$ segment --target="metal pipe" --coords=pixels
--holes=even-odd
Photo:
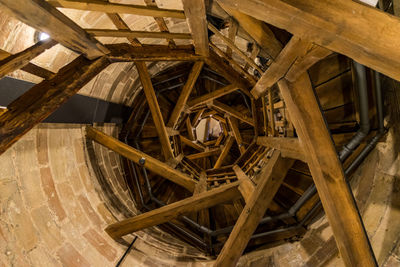
[[[342,162],[348,158],[351,154],[368,134],[370,130],[369,115],[368,97],[367,82],[366,71],[366,67],[354,61],[354,67],[356,79],[356,86],[359,98],[360,118],[360,128],[355,135],[349,142],[349,143],[345,145],[339,153],[339,157]]]
[[[137,239],[137,236],[135,236],[133,240],[126,250],[122,257],[121,258],[116,265],[116,267],[119,267],[122,263],[130,251],[132,249],[133,245]]]

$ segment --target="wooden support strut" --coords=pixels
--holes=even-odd
[[[195,187],[195,181],[185,174],[171,167],[167,164],[156,159],[136,149],[129,146],[118,140],[92,127],[88,126],[86,129],[86,136],[96,142],[103,145],[108,148],[114,151],[122,156],[127,158],[133,161],[137,164],[142,165],[146,168],[155,173],[193,192]]]
[[[110,225],[105,230],[112,238],[117,239],[123,236],[140,230],[167,222],[173,219],[188,213],[202,210],[225,202],[232,201],[241,195],[238,189],[240,182],[236,182],[207,191],[196,194],[193,196],[145,213]]]
[[[269,148],[273,148],[281,151],[282,157],[287,158],[285,157],[300,160],[304,162],[306,162],[306,157],[302,147],[298,139],[297,138],[285,137],[287,138],[282,137],[260,136],[257,139],[256,144],[261,145]]]
[[[324,118],[307,74],[303,74],[296,82],[291,83],[283,79],[277,83],[278,85],[292,121],[295,127],[306,156],[309,167],[323,206],[334,235],[341,256],[346,266],[377,266],[368,238],[365,232],[353,197],[349,187],[346,182],[344,173]]]

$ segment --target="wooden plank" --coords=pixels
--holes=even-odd
[[[262,136],[258,136],[257,139],[256,144],[261,145],[269,148],[273,148],[281,151],[281,153],[282,157],[287,158],[297,159],[306,162],[306,157],[304,153],[303,149],[298,139],[297,138],[287,137],[282,137]]]
[[[259,174],[260,180],[249,200],[246,204],[235,225],[229,237],[219,255],[214,265],[220,267],[236,266],[237,262],[245,249],[247,244],[258,225],[264,215],[274,196],[278,190],[293,162],[292,160],[283,159],[278,151],[274,151],[272,156]]]
[[[88,34],[74,22],[50,4],[43,0],[31,0],[27,1],[23,0],[0,0],[0,4],[2,4],[4,9],[9,12],[18,19],[30,26],[50,35],[50,37],[71,50],[76,51],[85,55],[90,59],[93,59],[103,55],[109,53],[108,49]]]
[[[275,118],[274,114],[275,114],[274,108],[275,106],[273,100],[272,92],[272,88],[271,87],[268,91],[268,98],[269,106],[270,108],[268,109],[270,118],[269,119],[271,128],[271,132],[272,136],[276,136]]]
[[[156,38],[179,39],[190,39],[192,38],[190,34],[184,33],[180,33],[160,32],[138,31],[125,30],[99,29],[85,29],[87,33],[97,37],[115,37],[144,38]]]
[[[193,107],[201,104],[205,104],[210,101],[216,99],[220,97],[231,93],[239,89],[237,85],[233,84],[229,85],[228,85],[216,90],[209,93],[196,98],[192,100],[188,101],[188,104],[189,108],[193,108]]]
[[[342,258],[346,266],[377,266],[367,237],[364,231],[360,217],[351,192],[345,180],[345,176],[331,137],[324,118],[307,74],[303,74],[296,82],[292,83],[282,80],[278,84],[284,101],[287,106],[292,122],[295,127],[306,156],[307,161],[315,184],[319,193],[324,209],[331,227]]]
[[[231,49],[240,57],[244,60],[251,66],[258,71],[259,71],[260,74],[264,72],[255,64],[255,62],[251,59],[238,48],[236,46],[231,40],[219,32],[219,30],[214,26],[210,23],[208,23],[208,29],[210,30],[219,38]]]
[[[124,4],[112,3],[106,1],[94,0],[86,0],[82,1],[78,0],[50,0],[49,3],[55,7],[75,9],[81,10],[102,12],[109,13],[132,14],[141,16],[162,17],[168,17],[184,19],[186,18],[184,12],[179,10],[167,9],[161,9],[153,6],[133,5]]]
[[[199,76],[202,69],[204,62],[200,61],[195,63],[194,64],[190,72],[186,82],[182,90],[174,108],[171,115],[167,125],[170,127],[175,128],[177,125],[180,116],[184,109],[186,105],[186,103],[193,89],[198,77]]]
[[[234,137],[239,148],[241,154],[244,154],[246,150],[245,146],[244,146],[243,142],[239,129],[239,124],[236,118],[229,116],[227,117],[228,123],[232,131]]]
[[[50,79],[55,73],[36,65],[31,63],[29,63],[20,69],[22,70],[36,76],[46,79]],[[5,51],[0,49],[0,60],[2,60],[12,55],[11,53]]]
[[[238,165],[233,165],[233,167],[232,167],[237,177],[237,178],[241,183],[239,186],[239,191],[241,192],[242,196],[246,203],[249,203],[252,196],[255,190],[255,186],[253,182],[250,179]]]
[[[198,185],[197,183],[196,188],[194,194],[195,195],[208,191],[207,179],[207,175],[205,171],[202,171],[200,175]],[[210,209],[206,208],[205,209],[201,209],[198,213],[198,220],[199,224],[210,229],[210,217],[209,210]],[[207,234],[203,234],[203,237],[206,243],[207,243],[211,248],[212,242],[211,236]]]
[[[115,13],[107,13],[107,15],[109,18],[117,28],[117,29],[122,30],[130,30],[129,26],[126,24],[119,14]],[[129,37],[127,37],[128,41],[134,46],[141,46],[141,44],[139,40],[135,38]]]
[[[217,148],[215,149],[206,150],[203,152],[198,153],[194,154],[188,155],[186,157],[191,160],[197,159],[204,158],[217,155],[221,153],[221,149]]]
[[[0,116],[0,155],[2,153],[36,125],[41,122],[81,89],[86,84],[106,67],[110,62],[104,57],[94,60],[89,60],[82,56],[80,56],[69,64],[61,69],[55,76],[34,86],[28,91],[19,97],[7,106],[8,110]]]
[[[4,59],[0,60],[0,79],[9,73],[10,73],[27,65],[31,60],[58,43],[53,40],[49,39],[47,40],[40,41],[34,45],[20,52],[13,55],[10,55]]]
[[[180,135],[180,139],[182,143],[195,149],[199,151],[204,152],[205,149],[206,148],[201,145],[196,142],[198,141],[192,141],[185,137]]]
[[[206,9],[204,0],[199,0],[195,1],[191,0],[182,0],[184,11],[187,21],[192,37],[195,48],[197,54],[204,56],[209,56],[208,33],[207,28]]]
[[[217,160],[214,165],[214,168],[220,168],[223,164],[225,160],[228,155],[231,148],[235,140],[230,134],[227,139],[221,152]]]
[[[238,190],[239,182],[235,182],[230,184],[218,187],[218,188],[207,191],[162,207],[113,224],[109,225],[105,230],[113,239],[117,239],[125,235],[150,227],[161,224],[188,213],[198,211],[204,209],[226,202],[231,201],[241,195]]]
[[[229,38],[234,45],[239,26],[236,20],[232,17],[230,17],[229,20],[228,38]],[[226,49],[226,54],[228,58],[232,58],[232,50],[228,45]]]
[[[272,87],[278,80],[285,76],[285,75],[296,60],[301,57],[305,55],[311,45],[310,43],[303,40],[294,36],[284,48],[278,56],[275,61],[267,70],[261,77],[251,91],[252,95],[257,98],[266,93],[268,89]]]
[[[140,151],[127,145],[119,140],[89,126],[86,126],[86,136],[96,142],[114,151],[122,156],[127,158],[142,166],[151,171],[193,192],[195,187],[195,182],[192,178],[185,174],[171,167],[165,163],[158,160]],[[144,164],[139,163],[144,158]]]
[[[185,122],[188,134],[189,139],[193,141],[195,141],[196,140],[194,132],[194,130],[191,123],[190,116],[187,116]]]
[[[137,47],[124,43],[120,44],[111,44],[105,46],[111,51],[108,56],[112,61],[117,62],[140,61],[196,61],[204,59],[203,56],[195,55],[194,51],[193,46],[178,46],[175,48],[171,48],[167,46],[163,45],[144,45],[140,47],[136,46]]]
[[[281,51],[283,47],[281,43],[277,40],[274,34],[268,26],[263,22],[239,11],[239,10],[233,8],[228,5],[224,4],[218,0],[218,2],[225,11],[236,19],[241,27],[250,35],[265,52],[269,55],[271,59],[275,59]]]
[[[154,91],[149,73],[148,72],[145,62],[138,61],[135,62],[138,72],[143,88],[152,116],[156,129],[158,135],[160,140],[161,146],[165,160],[173,157],[173,153],[171,145],[167,131],[164,122],[160,108],[158,104],[157,97]]]
[[[326,0],[277,0],[265,1],[251,0],[247,1],[233,0],[218,0],[234,9],[282,29],[286,30],[294,35],[324,47],[335,52],[346,55],[360,63],[388,76],[400,81],[400,54],[398,50],[398,45],[400,41],[400,19],[392,15],[356,1],[338,0],[333,2]]]
[[[220,102],[216,100],[213,100],[212,105],[212,107],[217,109],[221,111],[246,123],[250,125],[254,126],[254,122],[251,117],[249,117],[246,115],[238,111],[234,108]]]

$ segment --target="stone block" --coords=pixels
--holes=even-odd
[[[69,243],[67,243],[57,251],[57,255],[58,255],[63,266],[70,267],[85,267],[90,266],[89,262]]]
[[[116,259],[117,255],[117,251],[109,244],[108,243],[97,231],[91,228],[86,232],[83,235],[88,242],[103,256],[110,262],[112,262]]]

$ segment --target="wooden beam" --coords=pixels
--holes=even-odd
[[[274,151],[272,156],[260,173],[260,180],[258,184],[239,217],[229,237],[219,255],[215,263],[215,266],[222,267],[236,266],[236,264],[243,252],[247,244],[262,218],[284,179],[289,169],[294,161],[281,158],[280,152]]]
[[[252,195],[253,195],[254,192],[256,187],[252,181],[250,179],[238,165],[233,165],[232,169],[233,169],[237,177],[237,178],[241,183],[239,186],[239,191],[241,192],[242,196],[246,203],[249,203]]]
[[[50,79],[55,73],[36,65],[31,63],[27,63],[26,65],[21,68],[21,70],[22,70],[36,76],[46,79]],[[12,55],[11,53],[5,51],[0,49],[0,60],[2,60]]]
[[[160,140],[161,146],[165,160],[174,157],[169,138],[164,122],[154,89],[152,85],[151,79],[146,66],[145,62],[138,61],[135,62],[136,66],[143,88],[152,116],[156,129],[158,135]]]
[[[195,48],[197,54],[204,56],[209,56],[208,33],[207,28],[206,9],[204,0],[199,0],[195,1],[191,0],[182,0],[184,11],[187,21],[192,37]]]
[[[192,141],[183,136],[180,135],[180,139],[182,143],[195,149],[199,151],[203,152],[205,151],[205,147],[201,146],[203,145],[198,144],[198,142],[196,141]]]
[[[275,59],[281,51],[283,47],[281,43],[277,40],[274,34],[269,27],[265,23],[261,21],[243,13],[236,9],[232,8],[228,5],[223,4],[222,2],[218,1],[218,2],[225,11],[236,19],[241,27],[248,33],[265,52],[269,55],[271,59]]]
[[[221,149],[219,148],[215,148],[217,149],[204,150],[206,151],[194,154],[188,155],[186,157],[191,160],[203,158],[217,155],[221,153]]]
[[[227,139],[221,152],[221,153],[218,158],[214,165],[214,168],[220,168],[223,164],[225,160],[228,155],[231,148],[235,140],[230,134]]]
[[[190,116],[187,116],[185,122],[188,134],[188,138],[193,141],[195,141],[196,140],[194,130],[191,123]]]
[[[107,15],[116,27],[117,29],[122,30],[130,30],[129,26],[128,26],[118,13],[107,13]],[[134,46],[141,46],[141,44],[139,40],[137,38],[127,37],[128,41]]]
[[[174,48],[169,47],[164,45],[144,45],[140,47],[130,45],[126,43],[122,43],[120,44],[111,44],[105,46],[111,51],[108,56],[112,61],[117,62],[144,61],[196,61],[204,59],[203,56],[195,55],[193,46],[178,46]]]
[[[139,31],[123,30],[101,29],[85,29],[88,33],[94,36],[99,37],[115,37],[119,38],[123,37],[132,38],[156,38],[177,39],[191,39],[191,35],[186,33],[181,33],[159,32]]]
[[[313,179],[318,191],[326,214],[331,227],[342,258],[346,266],[377,266],[376,262],[351,192],[345,178],[344,172],[328,129],[312,87],[311,83],[307,74],[303,74],[296,82],[290,83],[285,80],[281,80],[278,84],[292,121],[295,127],[304,151]]]
[[[197,194],[193,196],[145,213],[110,225],[105,230],[113,239],[117,239],[125,235],[150,227],[161,224],[188,213],[194,212],[214,206],[235,199],[240,196],[238,189],[240,182],[235,182],[208,191]]]
[[[108,49],[88,34],[74,22],[50,4],[43,0],[31,0],[27,1],[23,0],[0,0],[0,4],[2,4],[4,9],[9,12],[18,19],[30,26],[50,35],[50,37],[66,47],[72,50],[85,55],[90,59],[93,59],[103,55],[109,53]]]
[[[232,84],[230,85],[228,85],[216,90],[209,93],[201,96],[189,101],[188,104],[189,108],[202,104],[205,104],[210,101],[216,99],[220,97],[231,93],[239,89],[240,88],[236,85]]]
[[[236,46],[231,40],[219,32],[219,30],[214,26],[210,23],[208,23],[208,29],[210,30],[219,38],[231,49],[240,57],[244,60],[261,74],[264,72],[255,64],[255,62],[246,55],[238,48]]]
[[[250,125],[254,126],[254,122],[251,117],[249,117],[238,111],[234,108],[220,102],[216,100],[215,99],[212,103],[212,107],[217,109],[221,111],[246,123]]]
[[[96,142],[135,162],[135,163],[143,166],[147,169],[187,189],[193,193],[195,186],[195,182],[192,178],[185,174],[171,167],[165,163],[158,160],[140,151],[127,145],[119,140],[89,126],[86,126],[86,136]],[[144,160],[143,164],[140,162]]]
[[[69,64],[61,69],[55,76],[34,86],[28,91],[19,97],[7,106],[7,111],[0,116],[0,154],[1,154],[32,128],[42,121],[74,95],[86,84],[106,67],[109,63],[108,59],[104,57],[94,60],[89,60],[80,55],[79,57]]]
[[[335,52],[346,55],[360,63],[399,81],[400,79],[400,53],[397,46],[400,41],[400,19],[392,15],[356,1],[340,0],[333,2],[326,0],[284,0],[259,1],[255,0],[246,1],[234,0],[219,0],[219,2],[228,5],[232,8],[282,29],[286,30],[296,36],[324,47]]]
[[[234,137],[239,148],[240,153],[243,154],[246,150],[246,149],[243,143],[243,140],[240,133],[239,128],[239,124],[236,118],[229,116],[227,117],[228,123],[232,131]]]
[[[6,75],[27,65],[31,60],[50,48],[57,44],[57,42],[53,40],[49,39],[50,40],[46,40],[40,41],[34,45],[18,53],[11,55],[4,59],[0,61],[0,79]]]
[[[297,159],[306,162],[306,157],[302,147],[298,139],[297,138],[285,137],[260,136],[257,139],[256,144],[261,145],[269,148],[273,148],[281,151],[281,153],[282,157],[287,158]]]
[[[177,125],[180,116],[184,109],[186,105],[186,103],[190,95],[204,64],[203,60],[195,63],[194,64],[190,72],[186,82],[182,90],[174,108],[171,115],[167,125],[170,127],[175,128]]]
[[[276,136],[275,120],[274,111],[274,105],[275,107],[273,100],[272,92],[272,88],[271,87],[268,91],[268,98],[269,106],[270,108],[268,109],[270,118],[269,121],[270,122],[271,132],[272,136]]]
[[[141,16],[162,17],[169,17],[176,18],[185,19],[184,12],[179,10],[167,9],[161,9],[156,7],[139,5],[132,5],[112,3],[104,1],[96,0],[85,1],[75,0],[50,0],[49,3],[55,7],[75,9],[81,10],[102,12],[109,13],[132,14]]]
[[[230,17],[229,20],[228,38],[229,38],[234,45],[239,26],[236,20],[232,17]],[[228,58],[232,58],[232,49],[229,47],[227,47],[226,50],[226,54]]]

